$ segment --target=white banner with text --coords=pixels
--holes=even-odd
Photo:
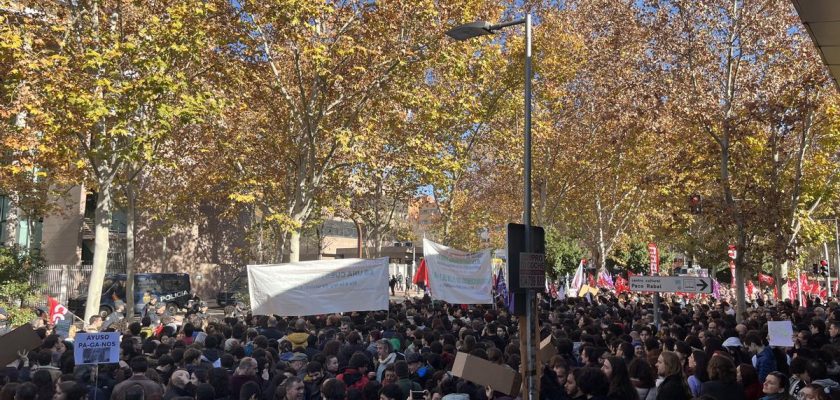
[[[247,268],[251,309],[255,315],[301,316],[354,311],[388,310],[389,291],[388,258],[380,258],[371,260],[355,259],[324,260],[268,265],[249,265]]]
[[[492,263],[490,250],[470,253],[455,249],[424,239],[423,251],[429,274],[431,295],[435,299],[445,301],[452,304],[493,304],[491,291],[492,287]]]

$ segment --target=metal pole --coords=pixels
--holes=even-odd
[[[797,285],[798,299],[800,307],[804,306],[802,294],[801,280],[800,278],[801,274],[801,270],[797,267],[797,274],[795,280],[796,278]]]
[[[840,229],[838,229],[838,218],[834,218],[835,226],[835,233],[836,255],[836,260],[835,265],[837,266],[838,270],[837,278],[840,279]]]
[[[830,257],[827,242],[824,242],[824,249],[825,257],[827,265],[826,264],[827,274],[827,294],[829,298],[832,297],[831,276],[831,268]]]
[[[654,293],[653,303],[654,313],[654,322],[657,328],[657,330],[660,328],[661,324],[661,314],[660,305],[661,303],[659,293]]]
[[[527,14],[525,18],[526,42],[524,88],[525,101],[524,120],[524,214],[523,218],[525,227],[525,244],[527,254],[533,252],[531,227],[531,109],[532,41],[532,22],[531,15]],[[526,293],[526,327],[527,366],[526,370],[528,393],[528,400],[537,399],[535,376],[536,367],[534,345],[534,289],[528,289]]]

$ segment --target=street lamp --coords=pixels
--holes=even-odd
[[[532,35],[532,19],[530,14],[526,14],[525,18],[497,24],[491,24],[485,21],[478,21],[458,26],[446,32],[447,35],[456,40],[462,41],[476,37],[493,34],[497,31],[506,27],[523,24],[525,25],[526,44],[525,48],[524,87],[524,184],[523,203],[524,201],[523,222],[525,226],[525,249],[527,253],[533,252],[533,248],[531,228],[531,103],[532,53],[531,49]],[[526,370],[528,393],[528,399],[536,399],[535,365],[536,361],[533,346],[533,311],[534,289],[526,289],[526,342],[527,366]]]

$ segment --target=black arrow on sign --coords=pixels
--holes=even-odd
[[[701,279],[700,281],[701,282],[697,284],[697,287],[701,287],[700,291],[703,292],[707,289],[708,285],[709,284],[705,281]],[[702,284],[702,288],[701,286]]]

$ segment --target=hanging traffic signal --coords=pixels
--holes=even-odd
[[[690,195],[689,202],[689,209],[692,214],[702,214],[702,198],[700,194],[695,194]]]

